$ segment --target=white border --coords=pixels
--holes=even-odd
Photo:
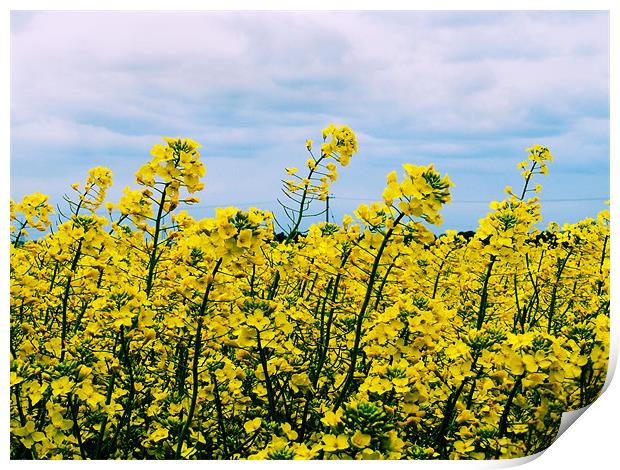
[[[2,62],[7,65],[1,77],[2,103],[10,103],[10,86],[9,79],[10,47],[9,35],[11,10],[226,10],[467,10],[610,10],[611,54],[611,112],[610,123],[611,129],[618,129],[618,92],[613,80],[618,81],[617,64],[613,54],[618,55],[618,7],[613,0],[570,0],[470,1],[446,0],[406,2],[391,0],[374,1],[360,0],[354,2],[318,0],[296,2],[277,0],[256,2],[233,0],[222,2],[187,0],[164,1],[160,0],[94,0],[87,2],[72,0],[38,1],[28,0],[5,2],[0,28],[5,42],[1,50]],[[391,462],[387,465],[412,465],[437,468],[478,468],[507,467],[529,462],[528,468],[564,467],[569,468],[611,468],[611,462],[616,461],[618,454],[615,428],[619,418],[620,388],[617,379],[608,383],[606,391],[579,419],[579,423],[569,429],[546,451],[534,458],[528,458],[499,462]],[[0,185],[0,231],[8,238],[8,221],[10,133],[10,107],[6,106],[2,115],[2,130],[4,150],[0,159],[4,184]],[[5,354],[0,382],[1,397],[0,416],[4,431],[0,444],[0,455],[8,461],[9,397],[8,358]],[[8,351],[8,242],[0,250],[1,282],[3,323],[0,335],[1,347],[4,352]],[[610,172],[611,176],[611,197],[615,201],[617,197],[620,172],[617,135],[612,131]],[[612,349],[610,362],[613,370],[617,362],[619,336],[615,303],[612,301]],[[612,296],[615,300],[616,285],[613,276],[616,271],[617,238],[612,236]],[[228,466],[245,465],[272,466],[270,462],[225,462],[218,464]],[[386,463],[339,462],[337,466],[385,465]],[[616,222],[618,215],[616,205],[611,205],[612,220]],[[140,465],[140,462],[115,462],[115,465]],[[190,466],[209,465],[213,462],[183,463]],[[168,466],[168,462],[148,462],[147,465]],[[45,462],[49,466],[68,465],[62,462]],[[8,462],[12,466],[30,465],[24,462]],[[319,465],[313,462],[296,462],[295,465]],[[328,461],[320,464],[337,465]],[[105,465],[100,461],[96,466]]]

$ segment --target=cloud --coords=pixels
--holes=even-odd
[[[41,117],[13,126],[12,137],[18,141],[33,142],[39,141],[55,147],[76,147],[80,149],[99,148],[139,148],[158,137],[152,136],[141,136],[129,135],[113,131],[106,127],[76,122],[55,117]]]
[[[276,200],[283,167],[305,160],[304,139],[320,140],[320,129],[330,122],[348,123],[358,134],[361,152],[342,173],[337,188],[348,194],[380,194],[385,174],[408,160],[420,164],[434,162],[456,181],[461,197],[501,195],[501,180],[510,180],[525,148],[536,142],[549,145],[556,156],[553,170],[559,175],[594,174],[589,192],[609,191],[609,15],[603,12],[62,12],[11,13],[11,47],[12,197],[35,191],[57,192],[61,180],[68,184],[82,178],[87,165],[108,164],[122,184],[130,184],[135,170],[162,135],[187,135],[203,143],[203,155],[208,167],[206,198],[212,201]],[[559,194],[568,187],[550,178],[550,190]],[[477,175],[491,175],[498,185],[481,185]],[[47,171],[46,178],[27,177],[42,167]],[[575,219],[568,207],[563,217]]]

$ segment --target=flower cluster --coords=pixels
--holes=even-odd
[[[54,212],[53,208],[48,202],[48,197],[36,191],[35,193],[25,196],[20,203],[15,204],[13,200],[10,201],[10,216],[11,222],[19,222],[17,212],[23,213],[23,219],[19,228],[11,224],[11,232],[17,232],[14,242],[17,243],[20,237],[25,237],[28,235],[26,227],[34,228],[40,231],[45,231],[51,224],[49,219],[49,215]]]
[[[399,200],[397,206],[399,210],[407,215],[421,217],[428,222],[437,225],[441,225],[441,218],[439,211],[443,204],[450,202],[449,188],[453,185],[448,176],[441,177],[435,170],[433,164],[426,167],[420,167],[409,164],[402,165],[407,175],[399,184],[396,172],[391,172],[388,176],[388,185],[382,194],[386,205],[392,206],[395,200]]]
[[[197,150],[201,145],[190,139],[172,138],[163,138],[167,145],[156,144],[151,151],[152,159],[140,168],[136,174],[136,182],[147,187],[155,188],[158,183],[166,189],[168,199],[165,203],[166,210],[171,210],[179,204],[179,192],[181,187],[185,187],[190,194],[204,189],[204,184],[199,181],[206,173],[204,165],[200,160],[200,155]]]
[[[309,139],[305,144],[310,156],[306,163],[309,173],[304,179],[296,174],[300,171],[296,167],[287,168],[287,174],[292,175],[295,179],[285,181],[287,189],[291,194],[316,194],[320,200],[325,200],[329,193],[330,184],[336,180],[338,175],[336,162],[343,167],[347,166],[353,154],[357,152],[357,141],[355,135],[348,126],[337,127],[331,123],[323,132],[323,141],[319,158],[315,157],[312,151],[313,142]]]

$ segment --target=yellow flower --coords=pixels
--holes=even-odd
[[[348,437],[343,434],[337,436],[329,434],[323,436],[323,449],[328,452],[333,452],[346,449],[349,447]]]
[[[253,432],[259,428],[260,428],[262,423],[262,419],[260,418],[255,418],[252,420],[248,421],[244,424],[244,428],[246,432],[248,434]]]
[[[149,435],[149,439],[155,442],[158,442],[169,437],[169,433],[168,429],[162,428],[158,428]]]
[[[237,230],[233,224],[227,221],[223,221],[218,224],[218,233],[222,239],[226,240],[233,237],[237,232]]]
[[[24,427],[18,428],[12,428],[11,431],[14,434],[21,437],[20,442],[28,449],[32,448],[34,443],[43,441],[45,438],[45,434],[42,432],[35,431],[35,423],[32,421],[28,421]]]
[[[322,133],[324,141],[327,137],[327,136],[334,132],[335,128],[334,124],[330,124],[329,126],[324,129],[323,129]]]
[[[343,412],[340,408],[337,412],[329,411],[326,412],[323,418],[321,418],[321,422],[327,426],[332,427],[336,427],[341,421],[342,416]]]
[[[281,423],[281,428],[289,440],[293,441],[297,439],[298,435],[297,431],[292,430],[291,425],[288,423],[283,423],[282,425]]]
[[[68,377],[64,376],[60,378],[53,381],[51,385],[52,387],[52,396],[64,395],[71,391],[73,385],[71,381]]]
[[[371,441],[371,436],[361,433],[361,431],[357,430],[353,436],[351,438],[351,442],[354,446],[362,449],[369,446]]]
[[[252,230],[250,229],[243,229],[239,234],[237,238],[237,246],[240,247],[244,248],[248,248],[251,246],[252,242]]]

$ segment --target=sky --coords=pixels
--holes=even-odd
[[[527,156],[526,148],[538,143],[549,147],[554,157],[548,177],[541,177],[544,222],[568,223],[596,216],[609,196],[609,14],[605,12],[495,12],[489,11],[305,12],[11,12],[11,197],[16,201],[35,190],[47,194],[56,204],[75,182],[84,181],[89,168],[102,164],[114,172],[114,186],[108,196],[115,203],[126,185],[135,187],[134,172],[149,159],[150,148],[165,136],[185,136],[202,143],[201,156],[207,170],[200,204],[187,212],[196,217],[212,216],[216,206],[259,207],[277,212],[284,167],[302,167],[307,158],[305,140],[321,141],[321,130],[330,123],[350,125],[358,137],[359,149],[332,187],[331,214],[337,222],[361,203],[380,199],[388,173],[405,163],[432,164],[454,182],[453,202],[443,210],[444,223],[439,229],[473,230],[488,211],[488,202],[504,198],[504,186],[522,187],[516,164]]]

